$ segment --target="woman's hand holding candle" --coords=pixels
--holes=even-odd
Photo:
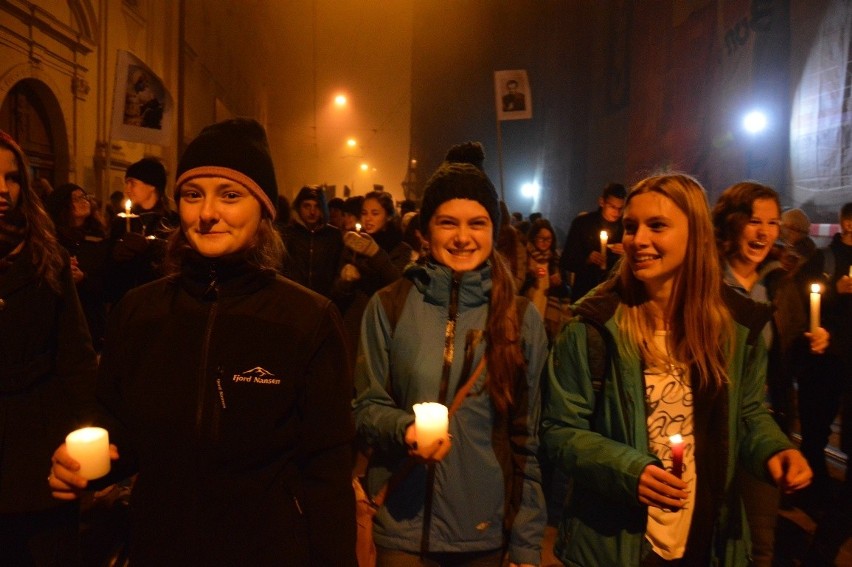
[[[409,453],[427,462],[436,462],[442,460],[449,450],[451,444],[448,432],[448,408],[442,404],[434,403],[414,404],[415,422],[406,429],[406,442],[409,447]]]
[[[639,478],[638,493],[638,500],[642,505],[653,506],[666,510],[678,510],[682,508],[688,495],[686,491],[687,486],[686,482],[669,472],[652,463],[646,466]]]
[[[810,332],[805,332],[804,335],[809,339],[811,352],[815,354],[823,354],[830,344],[830,334],[824,327],[819,327]]]
[[[73,500],[78,498],[80,492],[86,489],[90,479],[80,475],[81,464],[69,455],[67,444],[62,444],[53,454],[50,472],[47,480],[52,492],[53,497],[60,500]],[[110,461],[118,460],[119,454],[116,445],[109,444],[109,457]]]

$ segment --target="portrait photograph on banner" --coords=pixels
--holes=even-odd
[[[112,139],[154,144],[166,146],[170,144],[172,127],[174,116],[174,107],[171,96],[160,78],[141,60],[130,52],[119,50],[117,59],[112,124]]]
[[[532,100],[530,86],[526,70],[502,70],[494,72],[495,90],[495,97],[497,117],[500,121],[507,120],[532,119]]]

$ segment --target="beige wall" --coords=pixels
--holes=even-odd
[[[179,2],[167,0],[68,0],[40,1],[12,0],[0,4],[0,101],[22,79],[35,79],[45,86],[44,100],[56,100],[56,111],[51,113],[51,126],[55,137],[58,164],[68,162],[63,168],[64,177],[104,196],[110,191],[122,188],[123,171],[126,165],[146,155],[160,156],[172,170],[176,157],[176,138],[166,147],[113,140],[109,157],[111,174],[109,180],[102,177],[107,159],[117,49],[131,50],[159,75],[173,95],[177,95]]]

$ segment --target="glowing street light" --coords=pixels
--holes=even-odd
[[[363,171],[368,171],[369,167],[370,166],[366,163],[361,163],[360,165],[360,169]]]
[[[743,126],[748,133],[755,134],[761,132],[767,127],[767,117],[763,112],[756,110],[746,114],[743,120]]]
[[[346,142],[347,146],[351,147],[352,148],[356,147],[357,143],[357,141],[353,138],[349,138]]]
[[[347,98],[344,94],[340,94],[335,97],[334,101],[337,106],[341,107],[346,105],[347,103]]]
[[[536,182],[527,182],[522,185],[520,191],[522,196],[526,198],[533,199],[537,199],[539,195],[540,191],[540,185]]]

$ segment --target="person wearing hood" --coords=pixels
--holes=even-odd
[[[274,224],[278,188],[265,132],[255,120],[232,119],[206,127],[186,148],[178,167],[175,193],[181,225],[169,238],[166,260],[168,276],[129,292],[111,312],[97,385],[98,423],[109,431],[114,470],[97,485],[137,475],[132,494],[129,562],[136,567],[168,565],[313,565],[355,567],[355,512],[350,473],[354,432],[350,407],[353,387],[351,369],[347,366],[340,314],[330,300],[278,275],[284,246]],[[64,445],[55,450],[49,483],[55,498],[73,501],[88,485]]]
[[[292,206],[291,221],[282,231],[286,251],[283,264],[283,275],[308,288],[327,297],[331,296],[332,288],[336,277],[343,245],[342,235],[340,231],[327,223],[328,216],[324,192],[319,186],[305,186],[299,192]]]

